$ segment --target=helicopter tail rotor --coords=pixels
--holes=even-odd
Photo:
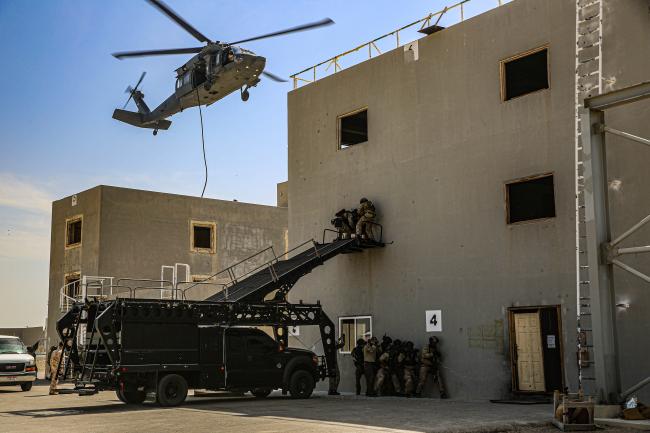
[[[130,85],[126,87],[125,93],[129,93],[129,97],[123,107],[123,109],[126,108],[126,107],[133,97],[133,96],[142,82],[146,74],[146,71],[143,71],[137,83],[133,89]]]

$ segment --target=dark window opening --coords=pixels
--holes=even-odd
[[[73,246],[81,243],[82,229],[82,219],[76,219],[67,222],[66,233],[66,246]]]
[[[212,249],[212,228],[207,226],[199,226],[195,225],[193,228],[194,248],[201,249]]]
[[[504,62],[503,68],[504,76],[504,99],[507,100],[543,89],[549,88],[548,71],[548,49],[543,49],[533,53]]]
[[[342,149],[361,143],[368,141],[367,109],[364,110],[348,115],[341,117],[339,121],[340,137],[339,148]]]
[[[65,277],[65,291],[68,296],[76,299],[81,295],[80,278],[80,274],[72,274]]]
[[[507,192],[508,222],[510,224],[525,221],[555,217],[554,188],[553,175],[549,175],[541,177],[506,184]]]

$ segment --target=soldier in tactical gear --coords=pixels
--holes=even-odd
[[[340,382],[340,371],[338,366],[338,362],[336,363],[335,376],[333,377],[329,377],[329,388],[328,395],[341,395],[338,391],[338,387]],[[337,340],[336,347],[337,351],[345,346],[345,334],[341,334],[341,337]]]
[[[391,346],[389,352],[389,367],[391,379],[393,386],[394,392],[398,395],[400,395],[402,390],[401,383],[400,381],[403,376],[403,355],[401,354],[402,348],[402,343],[400,340],[396,339]]]
[[[50,371],[51,381],[49,390],[49,394],[51,395],[58,394],[56,389],[58,381],[58,377],[57,373],[61,373],[58,370],[61,359],[63,355],[63,344],[64,343],[60,342],[57,349],[51,353],[50,360]]]
[[[338,233],[338,239],[349,239],[355,231],[356,223],[356,217],[357,209],[350,210],[342,209],[335,214],[335,218],[331,220],[331,224],[335,227]]]
[[[421,363],[419,373],[419,379],[416,391],[416,396],[421,397],[422,390],[424,387],[429,374],[433,375],[434,384],[438,385],[441,399],[447,398],[447,397],[443,383],[439,364],[441,360],[441,355],[437,347],[439,341],[437,337],[429,337],[429,344],[422,349],[421,356]]]
[[[372,224],[370,223],[374,222],[376,215],[375,207],[371,201],[364,197],[360,199],[360,205],[357,211],[358,219],[356,226],[356,236],[362,240],[366,240],[373,241]]]
[[[361,391],[361,377],[364,376],[364,351],[365,341],[361,338],[359,338],[356,343],[356,347],[352,351],[351,353],[355,368],[355,377],[356,395],[360,395]]]
[[[389,375],[389,362],[390,356],[388,351],[386,351],[381,353],[379,357],[379,366],[376,377],[375,386],[375,393],[378,395],[384,395],[384,383],[386,379]]]
[[[378,351],[378,341],[376,337],[371,337],[364,347],[363,351],[364,355],[364,375],[366,379],[366,383],[367,387],[366,392],[366,396],[370,396],[372,397],[376,396],[374,389],[374,383]]]
[[[414,348],[413,342],[407,341],[405,345],[404,350],[400,353],[403,355],[404,381],[404,393],[406,397],[410,397],[413,395],[415,376],[415,371],[417,359],[417,352]]]

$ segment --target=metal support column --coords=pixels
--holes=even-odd
[[[597,397],[605,401],[616,401],[620,392],[620,383],[618,370],[615,317],[615,304],[612,280],[612,265],[606,262],[600,247],[609,241],[610,237],[607,198],[607,177],[605,148],[603,138],[597,127],[603,123],[603,111],[593,111],[589,109],[581,109],[582,142],[583,152],[586,245],[589,267],[591,321],[592,322],[593,358]]]

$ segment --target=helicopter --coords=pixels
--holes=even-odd
[[[229,43],[211,40],[192,26],[161,0],[146,0],[199,41],[205,43],[205,46],[187,48],[116,52],[111,55],[118,59],[148,56],[186,54],[195,54],[192,58],[176,70],[176,78],[175,91],[154,110],[150,110],[144,100],[144,94],[138,88],[147,73],[143,72],[136,85],[127,87],[125,93],[129,93],[129,98],[122,109],[115,109],[112,118],[137,127],[153,129],[153,135],[157,135],[158,130],[167,130],[172,124],[167,118],[187,108],[203,105],[208,106],[239,89],[242,101],[249,100],[249,89],[260,83],[261,75],[277,82],[287,81],[265,70],[266,59],[238,45],[243,43],[313,29],[335,23],[328,18],[318,21]],[[137,112],[124,110],[132,98],[138,108]]]

